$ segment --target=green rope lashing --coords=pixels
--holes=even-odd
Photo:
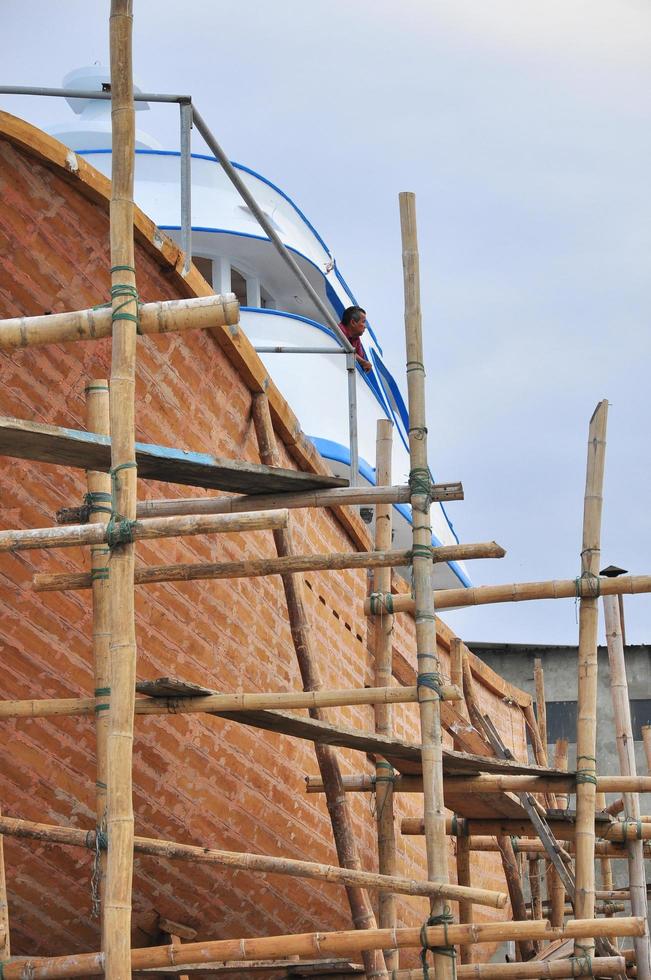
[[[389,763],[383,760],[376,760],[376,769],[384,769],[388,770],[388,775],[380,775],[376,774],[374,778],[375,783],[381,782],[394,783],[396,776],[394,767]]]
[[[432,560],[432,547],[429,545],[425,545],[413,544],[411,551],[411,555],[412,559],[418,557],[423,557]]]
[[[101,506],[112,503],[112,495],[107,492],[95,491],[97,492],[89,492],[84,495],[84,500],[83,507],[87,516],[86,520],[92,515],[98,513],[106,513],[111,514],[112,510],[111,506]]]
[[[415,467],[409,472],[408,483],[412,494],[421,494],[430,498],[432,484],[430,470],[426,467]]]
[[[94,697],[110,696],[111,692],[111,687],[102,687],[94,690]]]
[[[106,527],[106,535],[109,548],[117,547],[121,545],[128,544],[133,542],[133,528],[136,522],[128,519],[113,513]]]
[[[587,783],[597,786],[596,769],[596,758],[589,755],[577,755],[576,784]],[[595,766],[582,767],[578,768],[579,759],[584,759],[593,762]]]
[[[420,956],[424,980],[429,980],[429,966],[426,958],[428,952],[449,957],[453,960],[453,976],[456,980],[457,975],[456,966],[456,950],[448,941],[448,925],[455,921],[448,906],[445,906],[444,911],[438,915],[431,915],[423,925],[420,932],[421,950]],[[444,930],[444,946],[429,946],[427,939],[427,928],[443,924]]]
[[[408,360],[406,363],[406,374],[420,370],[425,371],[425,367],[424,363],[419,361],[413,360]]]
[[[578,968],[584,972],[581,973],[572,973],[573,976],[579,976],[588,974],[590,977],[594,976],[592,965],[592,950],[587,947],[577,944],[575,944],[575,948],[583,952],[579,955],[572,956],[568,958],[571,962],[576,963]]]
[[[418,673],[416,680],[417,687],[424,687],[436,692],[440,700],[442,698],[442,675],[436,671]],[[424,655],[428,657],[432,655]]]
[[[370,610],[372,615],[380,615],[387,614],[392,615],[394,611],[392,594],[376,592],[370,594],[369,598],[370,602]]]
[[[642,822],[641,818],[636,819],[630,818],[626,818],[621,822],[623,829],[623,836],[625,841],[627,839],[626,830],[627,826],[634,826],[636,829],[636,840],[642,840],[643,836]]]
[[[133,461],[128,461],[115,466],[109,470],[112,482],[113,492],[114,495],[118,485],[118,480],[117,475],[119,471],[126,469],[137,468],[137,462]]]
[[[109,581],[109,570],[108,566],[92,569],[90,575],[91,583],[98,581]]]

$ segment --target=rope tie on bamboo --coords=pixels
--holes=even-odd
[[[92,847],[94,853],[91,877],[91,892],[92,916],[96,918],[99,917],[101,909],[101,881],[102,877],[101,860],[101,852],[108,849],[108,837],[106,827],[106,815],[104,814],[94,833],[94,841],[90,843],[92,831],[89,831],[87,838],[87,846]]]
[[[577,973],[572,973],[573,976],[586,976],[584,975],[594,976],[592,965],[592,952],[591,948],[576,944],[575,948],[582,951],[581,954],[569,957],[570,962],[576,965],[581,972]]]
[[[112,311],[112,322],[119,320],[123,320],[132,322],[136,324],[137,333],[140,333],[139,324],[139,298],[136,286],[132,284],[122,283],[117,283],[111,286],[110,292],[112,305],[114,300],[124,296],[124,302],[115,307]],[[135,276],[135,268],[127,265],[119,265],[111,268],[111,274],[120,271],[125,271],[132,272]],[[125,309],[132,304],[136,305],[136,313],[125,312]]]
[[[641,818],[636,819],[630,818],[626,818],[620,822],[623,828],[622,832],[624,840],[627,840],[627,826],[634,826],[636,829],[636,840],[643,840],[643,835],[642,822]]]
[[[126,518],[115,509],[115,499],[118,486],[118,471],[126,469],[137,469],[137,463],[133,461],[127,461],[110,469],[112,484],[112,508],[111,516],[106,528],[107,543],[110,549],[115,547],[133,542],[133,527],[137,521]]]
[[[422,965],[424,980],[429,980],[429,966],[427,960],[427,953],[431,952],[436,955],[441,955],[449,957],[453,960],[453,976],[456,980],[457,975],[456,966],[456,951],[454,947],[448,940],[448,925],[453,923],[454,919],[447,904],[442,913],[430,916],[421,928],[420,934],[421,950],[420,957]],[[444,932],[444,946],[429,946],[427,939],[427,928],[443,924]]]
[[[111,494],[107,492],[97,491],[93,492],[88,492],[84,495],[83,502],[80,512],[81,523],[86,523],[92,514],[101,513],[112,513],[111,507],[106,505],[110,505],[112,500]]]
[[[597,786],[596,769],[596,758],[589,755],[577,755],[576,784],[587,783]],[[594,766],[580,767],[578,765],[580,759],[588,760],[594,763]]]
[[[427,545],[413,544],[410,554],[410,561],[413,563],[414,558],[426,558],[432,561],[432,549],[431,545]]]
[[[94,695],[96,698],[103,697],[110,697],[111,691],[110,687],[95,688]],[[110,709],[110,705],[107,701],[106,703],[95,704],[95,713],[97,714]]]
[[[441,673],[437,671],[426,672],[418,673],[416,678],[417,688],[424,687],[434,691],[438,696],[438,701],[443,699],[442,687],[443,681]],[[419,656],[433,656],[429,654],[421,655]],[[437,699],[429,699],[432,700],[437,700]]]
[[[378,811],[377,802],[377,783],[395,784],[396,775],[393,766],[389,763],[383,760],[376,760],[376,769],[388,770],[385,775],[381,775],[376,772],[373,782],[376,791],[372,795],[374,798],[374,802],[372,802],[372,810],[375,817],[379,819],[382,814],[388,798],[390,794],[386,792],[383,798],[381,806]]]
[[[424,505],[418,509],[425,513],[429,512],[431,504],[432,481],[430,471],[428,467],[415,467],[409,472],[408,482],[412,496],[423,496],[425,499]],[[423,438],[427,431],[426,427],[422,429],[410,429],[409,432],[422,432],[419,438]]]
[[[370,602],[370,610],[372,615],[381,615],[385,614],[392,615],[394,611],[393,604],[393,597],[391,593],[374,592],[370,594],[369,598]]]

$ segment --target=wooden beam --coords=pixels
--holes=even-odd
[[[135,458],[140,478],[241,493],[263,493],[306,490],[342,486],[348,481],[334,477],[263,466],[242,460],[226,459],[205,454],[141,443],[135,443]],[[103,435],[0,416],[0,455],[105,472],[111,468],[111,439]]]

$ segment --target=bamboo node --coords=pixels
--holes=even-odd
[[[449,957],[453,960],[453,976],[456,980],[456,951],[453,945],[448,942],[448,925],[454,922],[454,918],[447,904],[441,914],[431,914],[421,928],[420,934],[421,948],[420,958],[422,964],[424,980],[429,980],[429,966],[427,960],[427,953],[431,952],[436,955],[441,955]],[[438,925],[442,925],[444,930],[444,946],[429,946],[427,936],[427,928]]]

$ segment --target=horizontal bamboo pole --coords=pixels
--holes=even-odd
[[[252,494],[216,497],[184,498],[139,501],[137,505],[136,515],[138,519],[196,514],[234,513],[265,510],[333,507],[348,505],[372,505],[386,503],[409,503],[411,490],[408,485],[380,486],[340,487],[323,490],[316,490],[277,494]],[[432,501],[462,500],[464,496],[461,482],[432,484]],[[75,508],[65,508],[57,513],[57,524],[83,523],[83,519],[80,515],[86,512],[84,506]]]
[[[625,902],[619,901],[608,900],[599,902],[595,906],[595,914],[600,916],[603,915],[611,915],[617,913],[623,913],[626,908]],[[542,901],[542,910],[545,915],[549,916],[551,909],[551,903],[548,901]],[[573,915],[573,908],[572,904],[568,902],[563,908],[564,915]],[[531,908],[527,908],[526,918],[532,918]],[[533,918],[539,918],[535,914]]]
[[[572,920],[562,928],[552,928],[548,921],[491,923],[408,928],[356,930],[326,933],[322,932],[247,939],[236,939],[186,943],[182,948],[183,965],[265,959],[285,959],[291,956],[351,956],[368,949],[421,947],[424,938],[429,946],[458,945],[462,943],[494,943],[514,939],[542,939],[551,941],[558,939],[642,935],[644,930],[644,920],[629,918]],[[63,980],[67,978],[102,976],[104,972],[103,953],[96,952],[49,958],[31,958],[3,963],[3,980],[23,980],[27,975],[32,980]],[[131,949],[131,971],[169,967],[175,954],[174,947],[166,946]]]
[[[651,824],[640,824],[625,822],[616,822],[605,826],[597,825],[596,834],[603,839],[613,842],[620,842],[634,840],[651,840]],[[503,820],[498,818],[492,821],[488,820],[471,820],[471,825],[482,829],[484,833],[490,832],[487,827],[496,827],[495,833],[507,826],[514,830],[521,828],[528,830],[530,826],[526,820],[520,821],[511,819]],[[403,818],[401,825],[401,833],[406,836],[424,836],[424,827],[422,818]],[[575,824],[554,821],[551,826],[556,839],[569,840],[574,840],[576,833]]]
[[[501,792],[573,792],[575,785],[575,777],[570,774],[566,776],[548,776],[496,774],[487,774],[476,776],[444,776],[447,792],[479,794]],[[628,777],[627,776],[597,776],[597,791],[610,793],[627,792],[651,792],[651,776]],[[343,787],[346,792],[375,792],[375,776],[367,774],[357,774],[343,777]],[[394,783],[394,792],[423,793],[422,776],[396,775]],[[306,776],[307,793],[316,793],[323,792],[323,784],[318,776]]]
[[[218,694],[193,697],[151,697],[136,699],[134,713],[141,715],[177,714],[228,711],[247,711],[273,709],[293,709],[335,707],[339,706],[412,703],[417,701],[416,687],[389,687],[299,692]],[[70,698],[66,699],[40,699],[16,701],[0,701],[0,719],[94,715],[97,704],[97,698]],[[445,700],[458,700],[461,696],[460,690],[452,685],[443,685],[442,696]]]
[[[312,862],[241,852],[232,852],[136,836],[134,840],[134,851],[161,858],[186,860],[240,870],[314,879],[342,885],[359,885],[366,888],[427,897],[437,895],[454,901],[463,900],[500,909],[506,905],[507,894],[483,889],[430,882],[360,871]],[[0,816],[0,833],[5,835],[95,849],[95,832],[38,823]]]
[[[383,567],[398,567],[411,564],[411,550],[391,550],[383,552],[334,553],[246,560],[241,562],[187,564],[136,567],[135,584],[153,584],[158,582],[207,580],[258,577],[277,574],[300,573],[321,570],[334,570]],[[478,544],[450,545],[431,548],[433,561],[440,562],[473,558],[503,557],[505,553],[501,547],[493,542]],[[86,573],[66,573],[62,574],[36,574],[33,579],[34,591],[57,591],[90,589],[91,577]]]
[[[179,516],[137,520],[128,527],[129,540],[147,540],[171,537],[216,533],[227,533],[287,528],[289,520],[289,512],[285,509],[274,511],[231,514]],[[80,524],[70,526],[23,530],[0,531],[0,552],[98,545],[110,541],[111,533],[104,524]]]
[[[513,837],[514,848],[517,853],[522,853],[526,856],[531,855],[546,854],[544,843],[538,839],[525,837],[517,838]],[[595,846],[595,852],[597,856],[619,859],[627,859],[627,851],[623,845],[608,841],[598,840]],[[496,852],[499,850],[494,836],[487,836],[475,835],[468,838],[470,851]],[[563,849],[571,855],[574,849],[573,841],[566,841]],[[645,856],[651,857],[651,841],[644,841],[644,848]]]
[[[651,593],[651,576],[640,576],[624,575],[616,578],[599,578],[599,589],[597,593],[593,579],[549,580],[545,581],[441,590],[434,590],[435,607],[439,609],[508,602],[584,597],[603,595]],[[414,613],[414,600],[407,594],[370,598],[365,601],[364,610],[366,615],[407,612]]]
[[[81,340],[97,340],[111,335],[111,307],[107,306],[101,308],[29,317],[22,317],[0,320],[0,349],[12,349]],[[139,333],[156,335],[193,329],[200,329],[238,324],[239,320],[239,304],[233,292],[228,294],[141,304],[139,310]]]
[[[567,978],[585,976],[615,977],[626,972],[626,961],[623,956],[595,957],[591,963],[585,960],[575,959],[567,959],[506,963],[486,963],[456,966],[456,975],[459,980],[519,980],[535,980],[535,978]],[[422,980],[425,975],[423,969],[406,969],[395,971],[392,975],[392,980]]]

